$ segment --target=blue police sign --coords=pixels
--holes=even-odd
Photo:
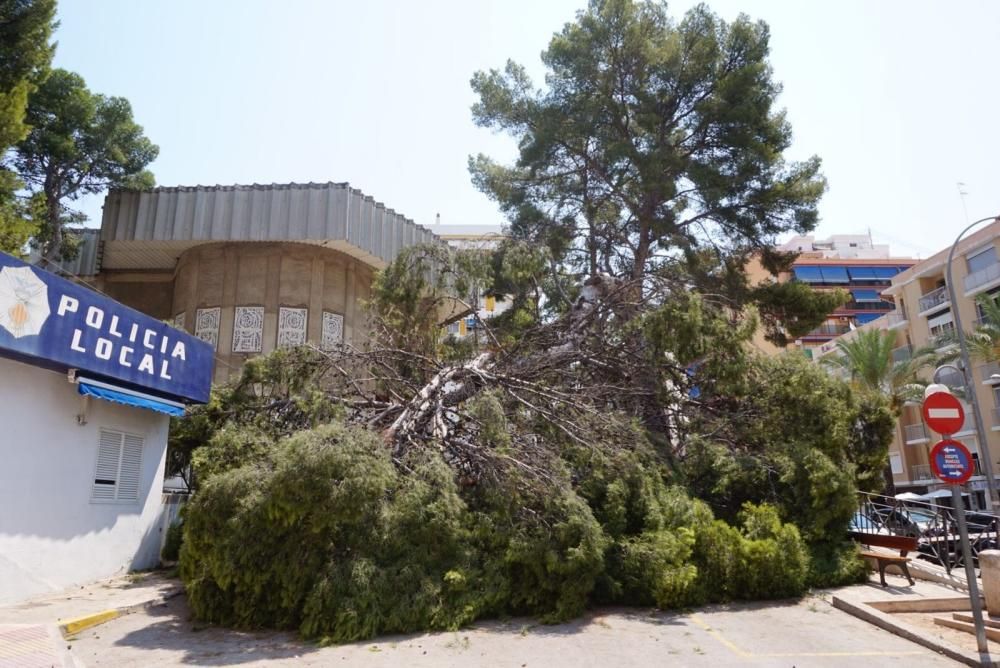
[[[961,442],[947,439],[939,442],[933,447],[930,453],[930,461],[931,467],[937,477],[944,482],[951,484],[961,484],[965,482],[972,476],[974,469],[973,459],[968,449]]]
[[[98,293],[0,252],[0,355],[36,365],[63,371],[74,368],[99,380],[185,402],[205,403],[209,398],[214,356],[210,345],[165,323],[140,313]]]

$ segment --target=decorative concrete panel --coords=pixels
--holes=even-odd
[[[344,317],[340,314],[324,311],[323,315],[322,328],[321,349],[326,350],[333,350],[339,345],[343,343]]]
[[[308,309],[301,308],[279,307],[277,347],[289,347],[303,345],[307,342]]]
[[[216,307],[212,308],[197,309],[194,335],[211,344],[214,350],[218,348],[218,338],[221,315],[221,308]]]
[[[262,351],[264,314],[264,307],[258,306],[236,306],[235,311],[232,352],[237,353],[256,353]]]

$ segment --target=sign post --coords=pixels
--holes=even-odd
[[[960,541],[965,568],[972,614],[975,627],[978,651],[981,655],[988,654],[988,646],[983,619],[979,589],[971,552],[964,505],[960,486],[970,478],[974,471],[974,461],[971,454],[963,444],[946,436],[930,451],[930,465],[936,477],[950,486],[952,494],[952,504],[958,525]],[[923,416],[929,428],[943,435],[950,435],[959,430],[964,422],[964,410],[960,402],[948,392],[934,392],[925,398],[922,409]]]

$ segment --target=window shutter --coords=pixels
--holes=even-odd
[[[122,500],[138,500],[139,490],[143,444],[143,438],[125,433],[124,439],[117,499]]]
[[[136,501],[139,497],[141,475],[142,453],[145,440],[139,436],[101,428],[97,462],[91,497],[91,501]]]
[[[117,488],[119,465],[121,454],[123,434],[102,429],[100,433],[100,439],[96,470],[92,491],[92,500],[115,500],[117,493]]]

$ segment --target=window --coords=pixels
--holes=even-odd
[[[983,270],[997,263],[996,249],[992,245],[984,249],[979,250],[975,254],[966,256],[969,275]]]
[[[821,268],[824,283],[848,283],[849,281],[847,268],[843,266],[825,266]]]
[[[878,290],[872,289],[855,289],[851,291],[856,302],[881,302],[882,300]]]
[[[144,441],[142,437],[122,432],[101,428],[98,453],[92,491],[91,500],[96,502],[137,501],[139,496],[142,456]]]
[[[844,284],[848,283],[848,272],[846,267],[842,266],[795,266],[794,271],[796,279],[804,282],[815,283],[827,283]]]
[[[232,353],[258,353],[262,351],[262,343],[264,307],[258,306],[236,306],[235,313],[233,334]]]
[[[803,282],[816,283],[822,282],[822,274],[819,267],[795,267],[794,270],[795,278]]]
[[[890,460],[891,470],[892,474],[899,475],[903,473],[903,467],[901,457],[899,453],[890,453]]]
[[[950,333],[955,331],[955,323],[951,317],[951,308],[940,315],[937,315],[932,318],[927,318],[927,325],[931,331],[931,336],[939,336]]]

